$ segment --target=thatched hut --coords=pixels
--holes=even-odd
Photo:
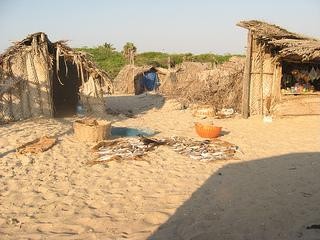
[[[121,70],[115,79],[114,78],[115,89],[117,92],[127,94],[133,94],[138,95],[143,93],[147,91],[151,91],[155,89],[157,82],[155,81],[160,81],[157,70],[152,66],[135,66],[130,64],[125,66]],[[150,75],[152,79],[149,79],[149,75]]]
[[[113,90],[112,84],[106,72],[98,68],[91,60],[87,58],[85,53],[76,51],[67,46],[64,41],[59,41],[54,43],[50,41],[45,33],[39,32],[30,35],[22,41],[14,43],[6,52],[0,55],[0,120],[5,118],[14,119],[21,119],[41,115],[52,117],[71,111],[75,111],[79,99],[88,111],[104,111],[103,93],[111,93]]]
[[[243,86],[243,98],[242,109],[244,118],[250,115],[264,115],[268,114],[283,115],[320,114],[320,41],[309,37],[290,32],[278,26],[259,21],[254,20],[250,21],[242,21],[236,25],[249,30],[248,35],[247,50]]]

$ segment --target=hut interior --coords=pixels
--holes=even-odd
[[[287,62],[283,62],[282,69],[281,90],[283,94],[320,94],[320,63],[305,63]]]

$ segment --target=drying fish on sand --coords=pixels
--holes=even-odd
[[[203,161],[226,160],[234,158],[234,154],[240,149],[235,145],[228,142],[216,139],[208,140],[201,141],[188,138],[180,137],[173,137],[167,142],[173,149],[175,151],[192,159],[197,160]]]
[[[185,156],[189,157],[194,160],[204,161],[225,160],[234,158],[234,155],[238,149],[238,147],[225,141],[214,139],[216,140],[206,140],[202,141],[181,137],[161,138],[163,139],[149,138],[141,136],[138,138],[125,138],[113,140],[103,141],[94,146],[92,149],[94,151],[95,157],[94,163],[117,160],[141,160],[143,156],[147,154],[147,152],[154,150],[156,146],[164,145],[168,146],[176,152]]]

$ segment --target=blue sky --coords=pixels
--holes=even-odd
[[[150,51],[182,52],[201,53],[209,52],[218,53],[243,53],[246,39],[246,31],[236,26],[237,22],[241,20],[258,19],[277,24],[291,31],[315,37],[320,38],[320,0],[272,0],[266,1],[242,0],[222,0],[218,1],[202,0],[104,0],[55,0],[51,1],[39,0],[0,0],[0,53],[12,44],[10,42],[20,40],[30,33],[41,31],[46,32],[52,41],[61,40],[70,40],[69,44],[73,47],[86,46],[96,46],[105,42],[112,43],[119,51],[127,41],[134,42],[139,52]]]

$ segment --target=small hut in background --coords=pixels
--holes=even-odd
[[[104,111],[103,93],[112,93],[113,89],[112,83],[106,72],[96,67],[94,63],[86,57],[85,53],[75,51],[66,45],[65,41],[51,42],[45,33],[39,32],[30,35],[22,41],[16,43],[0,56],[0,119],[15,119],[15,120],[42,115],[50,117],[54,117],[65,113],[70,114],[70,111],[74,113],[79,99],[89,112]]]
[[[185,89],[191,84],[198,79],[199,72],[212,69],[212,63],[188,62],[184,62],[173,68],[168,69],[160,67],[146,66],[142,66],[140,67],[132,65],[127,65],[122,69],[114,80],[115,87],[116,91],[120,93],[133,94],[137,95],[147,91],[153,90],[153,73],[158,80],[160,84],[159,89],[158,89],[160,93],[169,96],[173,96],[177,94],[178,90]],[[150,82],[150,86],[148,86],[148,82]],[[151,75],[149,78],[149,74]]]
[[[140,67],[129,64],[131,65],[127,65],[122,69],[114,80],[115,90],[120,93],[129,94],[133,94],[137,95],[141,94],[145,92],[154,90],[157,86],[159,79],[157,71],[154,67],[150,66],[142,66]]]
[[[320,114],[320,41],[316,39],[311,38],[290,32],[278,26],[259,21],[253,20],[251,21],[242,21],[236,25],[249,30],[248,36],[245,71],[244,73],[242,109],[243,115],[246,119],[250,115],[267,115],[265,114],[285,115]]]

